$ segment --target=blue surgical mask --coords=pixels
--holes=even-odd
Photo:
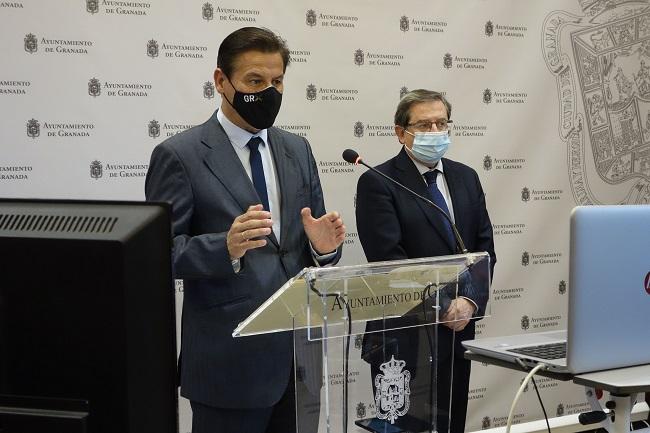
[[[417,132],[414,134],[408,131],[404,131],[407,133],[414,136],[413,146],[410,150],[414,157],[424,163],[433,166],[441,159],[448,149],[450,142],[448,131],[434,132]]]

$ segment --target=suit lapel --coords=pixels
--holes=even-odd
[[[204,162],[213,175],[223,184],[225,188],[232,197],[239,205],[243,213],[247,212],[248,207],[260,201],[256,191],[241,162],[225,132],[217,120],[215,113],[205,126],[202,138],[202,143],[210,149],[204,155]],[[277,248],[278,242],[273,233],[267,236]]]
[[[415,192],[429,199],[429,196],[426,184],[414,163],[409,157],[403,148],[395,159],[395,165],[398,171],[397,180]],[[420,199],[414,198],[418,206],[424,214],[429,223],[432,225],[442,240],[450,247],[452,252],[456,250],[454,245],[449,244],[446,233],[448,232],[443,225],[444,217],[440,214],[428,204]]]
[[[460,232],[462,233],[462,227],[464,227],[464,213],[456,210],[465,209],[461,202],[466,198],[462,194],[463,186],[460,178],[454,169],[454,167],[445,159],[444,165],[445,178],[452,203],[454,205],[454,216],[455,224]]]
[[[281,230],[280,243],[283,244],[287,239],[289,227],[292,220],[291,212],[295,212],[296,208],[296,198],[298,190],[298,185],[299,173],[296,167],[295,159],[286,143],[276,129],[270,127],[267,131],[271,153],[273,157],[279,185],[281,214]]]

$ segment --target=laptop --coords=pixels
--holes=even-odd
[[[470,352],[515,363],[519,360],[532,367],[543,361],[551,371],[574,374],[618,368],[650,363],[650,205],[580,206],[573,209],[570,219],[570,263],[568,325],[567,330],[469,340],[462,343]]]

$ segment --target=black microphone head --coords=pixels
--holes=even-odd
[[[349,163],[356,164],[360,158],[358,153],[355,151],[351,149],[347,149],[343,152],[342,156],[345,161]]]

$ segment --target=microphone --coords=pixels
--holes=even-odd
[[[346,149],[342,155],[343,158],[346,162],[357,165],[361,164],[362,165],[398,186],[412,195],[418,198],[434,208],[443,215],[446,220],[450,223],[459,251],[466,255],[468,252],[455,224],[447,213],[430,200],[418,194],[402,184],[378,170],[364,162],[357,152],[351,149]]]

